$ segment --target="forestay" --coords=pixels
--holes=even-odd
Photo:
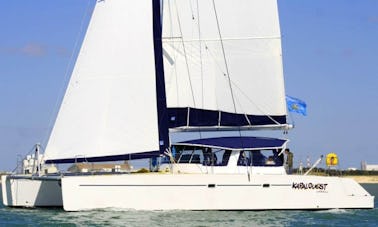
[[[122,0],[109,0],[97,2],[83,43],[66,92],[46,149],[46,159],[50,162],[71,162],[83,160],[99,161],[119,159],[128,159],[128,155],[137,153],[154,152],[159,151],[159,135],[157,105],[157,97],[154,49],[153,14],[153,2],[149,0],[128,1]]]
[[[286,110],[284,84],[282,68],[281,43],[278,13],[276,0],[166,0],[164,2],[163,35],[164,63],[169,114],[170,127],[193,126],[248,126],[286,124]]]

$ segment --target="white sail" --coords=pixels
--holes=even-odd
[[[108,0],[97,2],[71,78],[47,146],[45,158],[51,160],[113,156],[153,151],[159,150],[159,141],[156,96],[155,64],[153,34],[153,6],[151,0],[126,1],[122,0]]]
[[[172,108],[188,107],[209,110],[250,115],[286,116],[286,109],[281,50],[281,40],[277,4],[276,0],[166,0],[164,6],[163,41],[166,85],[167,93],[167,107]]]

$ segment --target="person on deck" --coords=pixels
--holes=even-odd
[[[293,153],[289,151],[291,150],[288,148],[285,149],[286,159],[286,167],[287,165],[288,174],[291,174],[292,173],[293,163]]]
[[[212,153],[210,148],[203,148],[203,152],[204,158],[203,165],[208,166],[210,166],[212,163]]]

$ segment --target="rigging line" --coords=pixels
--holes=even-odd
[[[61,87],[59,89],[59,94],[62,94],[66,87],[66,84],[68,88],[67,82],[70,78],[69,74],[70,70],[71,67],[75,59],[74,57],[75,53],[75,50],[78,48],[80,39],[80,35],[83,34],[85,18],[87,18],[90,10],[89,10],[91,2],[92,1],[88,1],[83,18],[82,16],[80,27],[74,45],[70,58],[66,67],[65,73],[63,78]],[[50,118],[48,122],[49,127],[53,122],[57,116],[53,115],[53,111],[57,112],[60,102],[59,103],[60,99],[61,98],[57,97],[53,108],[50,113]],[[51,130],[47,130],[43,140],[44,144],[48,143],[49,137],[49,135],[52,131],[52,127]],[[62,102],[64,98],[65,97],[63,97]]]
[[[184,59],[186,53],[186,55],[190,61],[190,66],[192,70],[193,68],[193,72],[196,72],[195,68],[196,69],[200,67],[199,56],[198,52],[199,52],[197,45],[191,44],[188,46],[186,46],[186,52],[184,52],[181,43],[165,43],[163,44],[164,48],[164,52],[163,55],[168,62],[170,66],[177,65],[175,64],[181,65],[182,70],[181,71],[185,72],[185,66],[183,66],[185,58]],[[171,56],[178,56],[178,61]]]
[[[186,52],[185,43],[184,41],[182,43],[184,55],[186,65],[187,69],[188,77],[191,91],[192,95],[192,96],[194,107],[196,107],[196,104],[194,94],[193,87],[190,74],[189,66]],[[181,25],[179,14],[178,8],[176,3],[175,1],[175,5],[177,16],[177,17],[179,28],[180,34],[182,38],[183,36]],[[185,39],[181,39],[183,40]]]
[[[27,154],[23,156],[19,154],[18,156],[17,154],[17,157],[21,156],[21,158],[20,162],[17,162],[17,164],[15,168],[11,171],[12,174],[11,175],[15,174],[13,173],[17,173],[16,171],[21,167],[22,167],[23,164],[22,163],[23,160],[27,158],[27,156],[32,154],[36,151],[35,150],[37,144],[33,145],[31,149],[26,153]]]
[[[226,74],[219,63],[214,55],[209,48],[205,42],[205,49],[210,55],[215,63],[219,70],[222,74]]]
[[[236,98],[236,101],[241,110],[240,113],[244,113],[244,116],[250,127],[251,126],[252,126],[250,119],[249,120],[248,115],[246,111],[244,111],[243,107],[241,103],[242,102],[239,102]]]
[[[197,8],[197,19],[198,31],[199,45],[200,63],[201,81],[201,98],[202,110],[204,107],[204,84],[203,71],[203,67],[202,50],[201,34],[200,21],[199,4],[198,0],[196,0]],[[200,138],[202,138],[202,135],[201,130],[199,130]]]
[[[200,63],[201,78],[202,86],[202,109],[204,106],[204,86],[203,71],[203,67],[202,50],[201,32],[200,24],[200,20],[199,5],[198,0],[196,0],[197,8],[197,21],[198,29],[199,45]]]
[[[289,120],[291,120],[293,126],[295,126],[295,122],[292,114],[288,111]]]
[[[178,78],[177,73],[177,67],[176,63],[174,63],[174,72],[171,72],[171,76],[173,74],[177,75],[173,78],[175,78],[176,86],[176,91],[177,103],[180,103],[179,88]],[[173,36],[173,21],[171,5],[171,0],[168,1],[168,6],[170,22],[170,34],[172,38]],[[178,51],[175,51],[173,56],[174,62],[176,62],[176,59]],[[173,49],[176,50],[173,43]]]
[[[269,115],[267,113],[267,111],[266,111],[261,108],[249,98],[249,97],[235,82],[231,81],[232,84],[246,97],[249,102],[253,104],[256,108],[264,114],[271,120],[276,124],[279,125],[281,124]]]
[[[229,84],[232,100],[233,102],[234,110],[235,114],[237,112],[235,100],[230,77],[229,70],[228,66],[225,52],[224,45],[222,38],[219,21],[217,12],[215,4],[215,0],[212,0],[213,6],[214,11],[217,24],[217,27],[219,36],[222,49],[223,59],[224,57],[224,62],[227,74],[227,76]],[[239,135],[241,138],[241,131],[239,126]]]
[[[167,43],[163,45],[165,46],[163,47],[170,47],[167,49],[165,49],[165,53],[164,54],[167,60],[170,58],[170,64],[172,65],[176,62],[174,58],[170,57],[170,53],[169,49],[171,49],[176,53],[183,57],[184,57],[184,53],[177,48],[179,47],[172,46],[175,44],[171,43]],[[187,53],[187,56],[191,59],[192,67],[196,66],[200,67],[200,62],[198,61],[197,63],[197,57],[199,60],[199,53],[198,56],[196,52],[199,52],[198,48],[195,47],[197,46],[192,45],[193,49],[194,50],[190,52],[192,53]]]
[[[205,46],[205,51],[206,49],[207,56],[210,56],[214,62],[220,72],[224,75],[225,73],[217,60],[213,54],[208,47],[206,43],[207,42],[204,42]],[[218,111],[218,124],[217,124],[219,128],[221,125],[221,111]],[[217,102],[217,107],[218,105],[218,100],[216,100]]]
[[[262,109],[251,100],[248,95],[246,95],[243,91],[236,83],[231,80],[231,83],[247,98],[249,102],[250,102],[269,118],[271,120],[276,124],[279,125],[281,124],[278,122],[273,118],[267,114],[266,113],[268,112]],[[205,43],[205,48],[213,60],[220,71],[224,74],[224,72],[219,63],[211,51]],[[248,121],[250,124],[249,118]]]
[[[192,1],[193,0],[189,0],[190,7],[191,11],[192,19],[193,21],[195,19],[193,10]]]

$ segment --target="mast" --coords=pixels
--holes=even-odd
[[[156,79],[157,107],[158,111],[159,142],[159,146],[160,154],[163,154],[169,146],[168,118],[167,110],[166,95],[165,85],[164,70],[163,56],[162,43],[162,9],[161,4],[164,3],[160,0],[153,0],[153,24],[154,46],[155,61]]]

